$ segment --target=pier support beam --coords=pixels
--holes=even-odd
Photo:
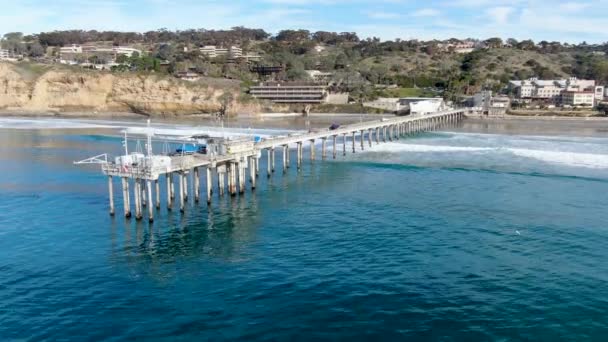
[[[333,155],[333,159],[336,159],[337,153],[337,149],[336,151],[337,145],[337,135],[333,135],[333,143],[332,141],[333,147],[332,151]]]
[[[188,173],[183,173],[182,176],[181,180],[183,183],[183,193],[184,201],[187,202],[188,200],[188,192],[189,188],[188,181]]]
[[[255,167],[256,158],[255,156],[251,156],[250,158],[249,156],[250,161],[249,168],[250,174],[250,178],[251,186],[252,190],[255,190],[256,186],[256,182]]]
[[[380,140],[379,142],[380,128],[378,127],[376,128],[375,129],[375,138],[376,144],[379,144]]]
[[[364,130],[361,130],[360,133],[360,145],[362,152],[364,149],[365,139],[365,135]]]
[[[179,200],[180,212],[183,213],[185,212],[185,199],[186,193],[185,195],[187,183],[185,180],[184,174],[181,171],[178,175],[180,188],[179,189]]]
[[[369,129],[368,132],[368,140],[369,146],[371,149],[372,145],[372,137],[373,129]]]
[[[258,177],[259,177],[259,173],[260,173],[259,169],[259,165],[260,157],[259,156],[255,156],[254,158],[255,162],[255,176]]]
[[[237,192],[236,176],[237,174],[237,164],[231,161],[228,172],[229,182],[228,187],[229,185],[229,192],[231,196],[236,196]]]
[[[272,173],[272,153],[270,148],[268,149],[267,150],[267,177],[270,178]]]
[[[387,132],[388,130],[388,135],[389,141],[393,142],[393,132],[394,126],[392,125],[388,127]]]
[[[218,196],[223,196],[225,192],[225,182],[226,166],[222,165],[217,167],[218,181]]]
[[[123,198],[123,206],[124,214],[126,218],[130,218],[131,216],[130,203],[129,182],[128,178],[124,176],[121,180],[122,184]]]
[[[172,179],[173,177],[173,173],[168,173],[164,176],[166,177],[166,182],[167,192],[166,197],[167,195],[167,208],[170,212],[172,209],[172,200],[173,198],[172,193],[174,192],[173,187],[173,183]]]
[[[302,169],[303,148],[303,142],[297,142],[297,169],[300,170]]]
[[[206,187],[207,203],[208,205],[211,204],[212,196],[212,171],[210,167],[206,167]]]
[[[311,161],[314,161],[315,159],[315,139],[311,139],[310,142],[310,157]]]
[[[146,190],[145,181],[142,179],[140,179],[140,187],[141,195],[140,200],[143,207],[147,207]]]
[[[382,129],[383,130],[382,137],[383,142],[386,143],[386,141],[387,127],[385,126],[383,126]]]
[[[282,152],[283,154],[282,158],[283,166],[283,173],[286,173],[288,168],[289,155],[288,146],[289,145],[284,145],[283,148]]]
[[[148,216],[149,222],[153,222],[154,220],[154,208],[152,204],[152,182],[149,180],[148,179],[146,185],[148,197],[150,201],[150,205],[148,207]]]
[[[343,156],[346,156],[346,133],[343,133]]]
[[[237,164],[238,174],[239,192],[240,194],[244,194],[245,192],[246,177],[245,176],[245,166],[243,163],[239,163]]]
[[[157,210],[160,210],[161,202],[160,197],[161,195],[160,190],[160,186],[159,181],[157,178],[155,181],[155,206]]]
[[[353,131],[352,134],[352,153],[356,153],[356,131]]]
[[[200,200],[200,181],[199,168],[197,167],[195,167],[193,173],[194,193],[195,201],[197,204]]]
[[[113,185],[113,181],[112,176],[108,176],[108,181],[109,201],[109,212],[111,216],[114,216],[115,214],[114,200]]]
[[[275,171],[275,149],[273,146],[271,149],[271,172],[274,173]]]
[[[322,160],[325,160],[327,156],[326,151],[326,147],[327,139],[328,138],[324,137],[322,139]]]
[[[141,188],[141,183],[139,179],[135,179],[134,189],[135,207],[135,216],[136,220],[141,220],[142,218],[142,209]]]

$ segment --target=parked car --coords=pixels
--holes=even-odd
[[[176,149],[174,154],[172,155],[191,155],[197,152],[198,152],[198,147],[197,145],[189,144],[185,144]]]
[[[197,153],[202,154],[207,154],[207,146],[205,145],[200,145],[198,148]]]

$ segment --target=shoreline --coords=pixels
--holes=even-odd
[[[557,135],[566,136],[583,136],[604,137],[608,136],[608,117],[583,118],[579,117],[523,117],[511,116],[491,117],[469,116],[458,126],[446,128],[445,131],[497,134],[505,134],[553,136]],[[316,114],[305,117],[298,115],[282,115],[276,116],[250,115],[227,118],[222,126],[229,129],[254,129],[307,130],[316,128],[329,127],[332,123],[346,124],[377,119],[379,115],[375,114],[340,113]],[[96,114],[74,113],[65,114],[49,113],[0,113],[0,119],[31,120],[64,120],[87,123],[93,123],[97,121],[101,124],[107,123],[143,125],[149,117],[144,115],[129,113],[102,113]],[[208,115],[151,117],[153,123],[168,125],[221,127],[221,123],[213,117]],[[385,117],[389,115],[380,115]]]

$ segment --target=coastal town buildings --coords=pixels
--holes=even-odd
[[[595,102],[597,94],[602,92],[604,88],[600,86],[596,86],[595,80],[587,80],[571,77],[567,79],[547,80],[540,80],[536,78],[532,78],[527,80],[513,80],[509,81],[509,90],[513,93],[516,100],[523,101],[527,101],[540,100],[554,104],[571,105],[589,105],[593,106]]]
[[[99,58],[99,64],[114,64],[119,55],[123,55],[129,57],[138,56],[142,55],[142,51],[131,47],[119,46],[110,46],[110,47],[90,45],[81,45],[73,44],[73,45],[61,47],[59,50],[59,61],[61,64],[78,65],[82,65],[87,63],[90,57],[95,56]]]

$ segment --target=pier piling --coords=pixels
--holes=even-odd
[[[147,193],[148,195],[148,199],[150,200],[150,204],[148,207],[148,214],[149,222],[153,222],[154,220],[154,207],[152,204],[152,185],[150,180],[148,180],[146,184]]]
[[[193,173],[194,187],[194,191],[195,201],[197,204],[200,200],[200,178],[199,171],[198,167],[195,167]]]
[[[109,212],[111,216],[114,216],[115,214],[114,200],[113,187],[113,180],[112,176],[108,176],[108,181],[109,201]]]
[[[206,187],[207,203],[208,205],[211,204],[212,196],[212,172],[211,167],[206,167]]]
[[[185,200],[186,184],[184,174],[182,172],[178,173],[178,175],[180,188],[179,186],[179,198],[180,212],[183,213],[185,212]]]
[[[332,151],[333,155],[333,159],[336,159],[337,152],[336,148],[337,142],[337,135],[333,135],[333,146]]]
[[[122,177],[121,180],[122,184],[123,198],[123,206],[124,214],[126,218],[130,218],[131,216],[130,203],[129,182],[128,178],[126,177]]]

